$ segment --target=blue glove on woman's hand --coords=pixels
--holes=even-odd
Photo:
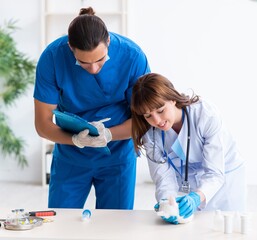
[[[167,218],[163,216],[160,217],[165,221],[170,223],[173,224],[177,225],[178,224],[178,220],[176,216],[171,216],[168,218]]]
[[[198,206],[199,206],[201,202],[199,194],[198,194],[195,192],[190,192],[189,194],[181,197],[177,197],[176,200],[177,204],[178,202],[179,211],[179,215],[183,217],[183,218],[187,218],[191,216],[196,211]]]
[[[157,213],[159,210],[160,205],[159,202],[155,204],[154,209]]]
[[[160,217],[163,219],[163,220],[172,224],[178,224],[178,220],[176,216],[171,216],[168,218],[167,218],[163,216]],[[154,208],[157,213],[159,210],[160,204],[158,203],[156,204],[155,204]]]

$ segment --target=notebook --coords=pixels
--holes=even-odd
[[[75,114],[67,112],[66,111],[62,112],[56,109],[52,111],[54,114],[59,127],[66,131],[70,132],[71,133],[76,134],[86,129],[88,129],[91,136],[98,136],[99,134],[97,128],[95,127],[84,119],[80,117]],[[108,147],[97,147],[96,149],[103,151],[106,153],[110,154],[110,151]]]

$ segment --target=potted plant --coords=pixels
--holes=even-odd
[[[11,34],[18,28],[15,26],[16,22],[11,20],[2,27],[0,25],[0,150],[3,156],[10,155],[14,156],[18,163],[22,167],[29,165],[24,154],[25,141],[21,138],[16,136],[12,130],[8,125],[8,117],[4,112],[3,108],[7,108],[12,106],[17,99],[27,90],[30,85],[34,83],[35,66],[35,62],[29,59],[25,54],[21,52],[17,49],[16,44]]]

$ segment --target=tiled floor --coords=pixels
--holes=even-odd
[[[28,211],[41,210],[47,209],[48,187],[43,187],[39,185],[35,185],[22,183],[16,183],[0,182],[0,211],[2,207],[3,208],[15,209],[16,208],[23,208]],[[136,191],[135,204],[134,209],[152,209],[155,203],[154,190],[154,185],[149,182],[144,182],[142,183],[138,183],[136,187]],[[256,202],[257,204],[257,186],[248,186],[248,211],[257,211]],[[95,204],[94,193],[92,190],[85,206],[86,208],[93,209]]]

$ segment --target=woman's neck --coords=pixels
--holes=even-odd
[[[172,128],[178,135],[182,127],[183,123],[183,116],[182,118],[183,114],[183,110],[181,109],[177,109],[177,116],[178,116],[177,120],[175,124],[173,124]]]

